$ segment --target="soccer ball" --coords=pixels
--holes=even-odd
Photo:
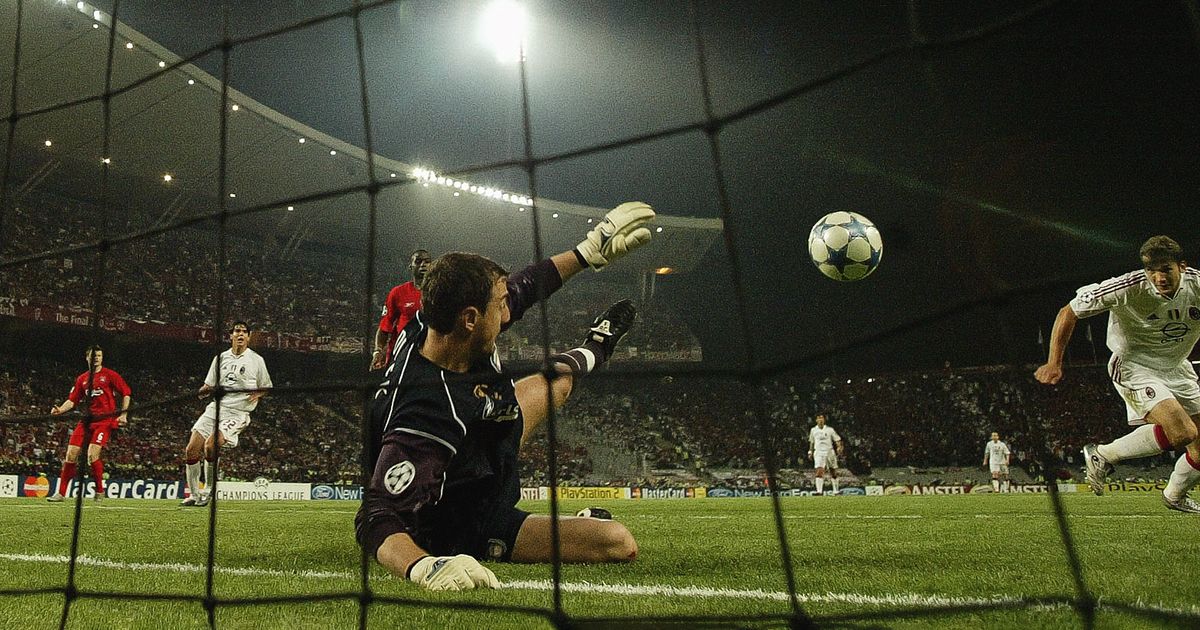
[[[874,271],[880,262],[882,253],[882,240],[879,231],[871,221],[858,213],[839,211],[823,216],[813,227],[808,240],[809,253],[813,264],[827,277],[840,281],[856,281],[866,277]]]

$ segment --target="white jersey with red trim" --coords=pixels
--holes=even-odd
[[[1005,465],[1009,462],[1010,451],[1006,443],[1002,441],[995,441],[989,440],[985,445],[984,455],[990,466]]]
[[[1192,369],[1187,359],[1200,337],[1200,271],[1188,267],[1182,275],[1180,286],[1174,297],[1168,299],[1159,293],[1142,269],[1080,288],[1069,306],[1081,318],[1108,312],[1107,345],[1113,354],[1113,362],[1136,365],[1156,370],[1177,369],[1183,364]]]
[[[815,452],[832,452],[835,442],[840,442],[841,438],[831,426],[827,425],[825,427],[815,426],[810,429],[810,451]]]

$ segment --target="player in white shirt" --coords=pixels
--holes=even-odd
[[[1177,462],[1162,498],[1168,509],[1200,514],[1200,504],[1187,495],[1200,479],[1200,385],[1188,358],[1200,337],[1200,272],[1187,267],[1180,244],[1165,236],[1153,236],[1142,245],[1140,254],[1144,269],[1080,288],[1075,298],[1057,314],[1051,337],[1048,361],[1034,373],[1039,382],[1055,385],[1061,378],[1064,353],[1078,318],[1109,312],[1107,344],[1113,354],[1109,362],[1109,375],[1126,404],[1128,424],[1138,426],[1132,432],[1106,445],[1087,444],[1083,449],[1087,481],[1097,495],[1103,494],[1105,480],[1114,462],[1155,455],[1169,449],[1186,449]]]
[[[810,431],[808,457],[814,461],[817,494],[823,494],[824,484],[824,477],[826,470],[830,471],[833,493],[838,493],[838,482],[836,472],[838,464],[838,457],[844,455],[844,446],[841,438],[833,428],[826,425],[826,415],[818,414],[815,419],[817,424]]]
[[[1011,458],[1010,450],[1005,442],[1001,441],[999,432],[992,432],[990,440],[985,444],[983,466],[990,468],[993,492],[1010,492],[1010,484],[1008,468]]]
[[[199,484],[202,456],[206,484],[211,488],[214,475],[218,442],[221,448],[237,447],[240,432],[250,423],[250,414],[272,386],[272,382],[263,358],[248,347],[251,331],[246,322],[238,321],[232,325],[230,332],[231,349],[214,358],[204,382],[198,393],[201,398],[211,395],[217,386],[227,389],[250,390],[257,389],[261,391],[246,391],[226,392],[217,400],[211,401],[193,426],[185,452],[187,468],[187,482],[191,495],[181,503],[185,506],[202,506],[207,504],[207,496],[200,493]]]

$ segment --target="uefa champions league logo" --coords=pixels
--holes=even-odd
[[[387,490],[393,494],[401,494],[411,483],[415,476],[415,468],[411,462],[404,461],[392,466],[385,474],[384,484]]]

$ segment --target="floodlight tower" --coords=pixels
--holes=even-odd
[[[529,18],[524,6],[516,0],[494,0],[485,10],[481,17],[479,25],[479,37],[484,44],[494,52],[498,61],[502,63],[518,63],[526,59],[527,45],[527,38],[529,31]]]

